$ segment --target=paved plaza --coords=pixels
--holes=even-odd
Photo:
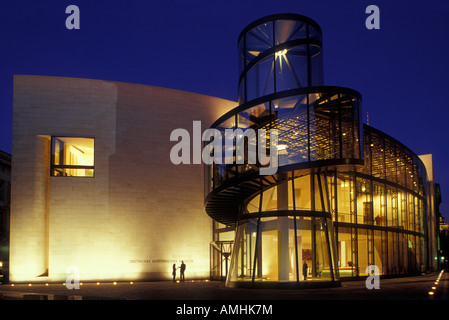
[[[0,285],[0,299],[5,300],[136,300],[249,300],[397,300],[448,300],[448,290],[449,272],[434,273],[421,276],[384,279],[379,279],[380,289],[367,289],[365,279],[354,281],[343,281],[341,287],[292,290],[294,289],[254,289],[226,288],[223,282],[213,281],[197,281],[187,280],[181,283],[165,282],[124,282],[82,283],[79,289],[68,290],[64,283],[38,284],[6,284]],[[435,284],[439,276],[438,284]]]

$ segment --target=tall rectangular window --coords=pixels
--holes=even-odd
[[[68,137],[52,137],[51,158],[51,176],[92,177],[94,176],[94,138]]]

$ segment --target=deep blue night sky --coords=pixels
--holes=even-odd
[[[255,0],[177,0],[173,1],[131,0],[124,1],[84,0],[1,0],[0,5],[0,150],[11,153],[12,127],[12,82],[14,74],[46,75],[90,78],[137,83],[186,90],[233,100],[237,100],[237,38],[241,30],[252,21],[267,15],[277,13],[296,13],[308,16],[320,24],[323,34],[325,84],[349,87],[359,91],[363,97],[363,114],[369,113],[370,124],[399,140],[418,154],[432,153],[434,157],[434,174],[442,189],[443,202],[440,208],[449,221],[449,144],[448,140],[449,50],[449,0],[402,1],[356,0],[341,1],[329,0],[279,0],[275,1]],[[81,27],[78,31],[65,28],[66,6],[76,4],[80,8]],[[380,8],[380,30],[367,30],[365,8],[372,3]]]

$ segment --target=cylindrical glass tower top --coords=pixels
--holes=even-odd
[[[239,60],[239,103],[242,104],[264,96],[292,89],[323,85],[322,46],[322,36],[320,27],[316,22],[305,16],[294,14],[278,14],[262,18],[248,25],[241,33],[238,40]]]

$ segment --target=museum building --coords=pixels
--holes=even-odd
[[[436,241],[433,205],[433,176],[431,155],[419,156],[394,138],[361,122],[361,95],[353,89],[323,85],[322,33],[318,24],[309,18],[295,14],[278,14],[259,19],[247,26],[238,37],[239,67],[239,102],[182,91],[138,84],[99,80],[44,76],[18,75],[14,77],[13,136],[12,158],[9,278],[11,282],[41,282],[64,281],[71,267],[76,266],[82,281],[114,280],[125,281],[168,280],[172,278],[172,265],[186,261],[186,279],[227,279],[228,286],[284,285],[298,287],[313,284],[338,284],[341,278],[368,275],[367,266],[376,265],[382,275],[417,274],[435,269]],[[224,133],[226,129],[277,130],[278,169],[274,175],[260,175],[262,164],[238,158],[237,147],[240,142],[249,147],[250,141],[244,139],[223,147],[223,154],[234,154],[233,162],[174,164],[169,157],[176,142],[170,138],[173,131],[180,128],[191,130],[194,121]]]
[[[277,285],[298,287],[322,284],[338,284],[342,277],[356,278],[370,274],[374,267],[380,275],[395,275],[416,274],[435,269],[436,243],[432,162],[431,155],[419,156],[394,138],[361,122],[361,95],[353,89],[323,85],[322,30],[316,22],[306,17],[292,14],[280,14],[262,18],[248,25],[238,37],[239,67],[239,105],[216,120],[212,126],[225,134],[227,129],[240,129],[244,132],[249,129],[277,129],[278,170],[276,174],[268,176],[260,173],[261,163],[252,163],[245,157],[245,164],[217,164],[205,165],[205,204],[207,213],[216,221],[214,234],[217,245],[211,256],[213,269],[218,273],[226,272],[228,286],[260,286]],[[243,137],[233,145],[228,146],[237,158],[239,144],[252,144]],[[226,255],[219,250],[221,241],[226,244]],[[230,266],[229,271],[221,265],[223,260]],[[235,238],[229,235],[229,229],[235,229]]]

